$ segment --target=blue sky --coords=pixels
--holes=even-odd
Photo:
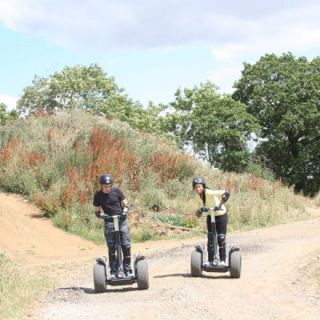
[[[174,99],[174,93],[178,87],[192,87],[208,80],[214,82],[220,89],[220,93],[231,93],[233,82],[240,78],[243,62],[253,63],[266,53],[274,53],[279,54],[290,51],[296,56],[303,55],[311,59],[320,54],[320,2],[315,0],[287,0],[279,1],[227,0],[222,2],[217,0],[161,0],[76,0],[63,1],[59,0],[0,0],[0,101],[12,108],[22,94],[25,87],[32,84],[34,76],[47,76],[68,66],[96,63],[103,67],[107,74],[115,77],[117,84],[124,89],[131,98],[147,105],[148,101],[167,103]]]

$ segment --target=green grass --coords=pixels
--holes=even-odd
[[[315,279],[315,282],[316,280],[319,286],[320,284],[320,267],[316,269],[313,274],[313,278]]]
[[[194,228],[198,226],[199,225],[198,220],[196,217],[190,217],[188,216],[186,217],[182,215],[175,214],[173,215],[153,215],[152,219],[156,222],[160,222],[161,223],[179,227]]]
[[[137,228],[131,228],[131,238],[133,242],[144,242],[150,240],[158,240],[161,238],[153,228],[147,225],[143,225],[145,226],[135,227]]]
[[[43,272],[39,272],[39,274],[27,274],[20,269],[14,262],[7,258],[4,254],[0,253],[0,319],[12,319],[23,316],[26,308],[28,306],[47,288],[52,287],[52,281]]]
[[[320,192],[318,192],[318,193],[314,198],[314,204],[318,207],[320,207]]]

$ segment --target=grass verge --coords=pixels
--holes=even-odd
[[[313,278],[315,279],[319,286],[320,284],[320,267],[316,269],[313,274]]]
[[[1,252],[0,253],[0,319],[12,319],[22,317],[26,309],[39,295],[39,293],[52,286],[52,280],[42,272],[35,274],[27,274],[21,271],[20,267]]]

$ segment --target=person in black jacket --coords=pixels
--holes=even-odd
[[[124,259],[123,260],[123,269],[127,277],[129,277],[133,275],[131,267],[131,245],[130,232],[127,220],[128,210],[129,210],[128,203],[123,192],[118,188],[113,186],[113,178],[108,174],[102,174],[99,180],[101,186],[101,190],[95,193],[93,201],[96,216],[105,220],[105,231],[104,233],[108,248],[109,258],[109,262],[111,273],[111,278],[116,278],[117,267],[116,264],[116,257],[115,253],[116,251],[114,235],[114,223],[111,217],[114,215],[119,215],[122,217],[119,221],[120,225],[119,224],[122,251]]]

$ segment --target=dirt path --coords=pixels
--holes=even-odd
[[[35,265],[46,265],[53,263],[62,263],[87,257],[89,251],[93,250],[96,246],[90,242],[76,236],[68,234],[61,230],[54,227],[50,220],[44,217],[38,208],[30,204],[20,196],[16,195],[0,193],[0,249],[13,259],[20,261],[27,267]]]
[[[25,202],[19,197],[0,194],[0,247],[12,256],[24,260],[28,266],[50,263],[53,270],[57,263],[68,263],[75,267],[68,269],[69,277],[65,278],[60,287],[53,290],[43,302],[40,308],[34,311],[29,318],[34,320],[85,319],[193,319],[248,320],[252,319],[307,320],[320,319],[320,288],[310,284],[309,271],[320,264],[320,212],[315,213],[316,217],[308,221],[297,222],[260,230],[229,235],[229,243],[236,243],[242,248],[243,264],[243,271],[240,279],[230,279],[228,274],[206,274],[201,278],[190,278],[190,256],[194,245],[198,240],[148,242],[144,244],[134,244],[133,252],[141,251],[147,255],[150,274],[150,289],[146,291],[136,291],[136,286],[112,289],[104,294],[93,294],[92,269],[95,256],[104,253],[105,249],[74,236],[69,235],[53,227],[50,221],[40,218],[38,209]]]

